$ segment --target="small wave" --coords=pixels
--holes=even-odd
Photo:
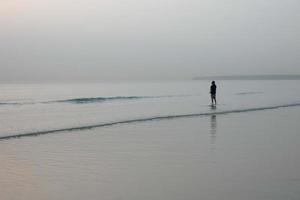
[[[54,101],[50,101],[46,103],[72,103],[77,104],[94,103],[108,101],[126,100],[144,99],[149,98],[156,98],[173,97],[171,96],[117,96],[113,97],[101,97],[83,98],[78,98],[62,100]]]
[[[237,95],[247,95],[258,94],[262,94],[265,92],[241,92],[239,93],[234,93]]]
[[[300,106],[300,103],[296,103],[294,104],[289,104],[273,106],[263,107],[252,108],[244,109],[240,109],[224,111],[215,112],[199,113],[184,114],[176,115],[154,116],[155,117],[142,118],[126,120],[113,122],[103,123],[92,125],[91,125],[76,127],[57,129],[41,131],[34,132],[28,133],[24,133],[12,135],[2,136],[1,135],[0,140],[4,140],[23,137],[34,136],[49,134],[54,133],[68,132],[75,131],[85,130],[103,127],[113,126],[123,124],[129,124],[134,123],[151,121],[158,120],[168,120],[178,118],[198,117],[203,116],[221,115],[235,113],[251,112],[255,111],[259,111],[275,109],[283,108]]]
[[[95,97],[77,98],[61,100],[44,101],[32,102],[0,102],[0,105],[19,105],[19,106],[23,105],[42,104],[64,103],[81,104],[96,103],[100,103],[112,101],[125,101],[141,99],[145,99],[164,98],[181,97],[185,97],[194,96],[196,95],[167,95],[163,96],[122,96],[102,97]]]
[[[5,102],[0,102],[0,105],[19,105],[19,103],[15,103]]]
[[[126,96],[128,97],[122,96],[117,96],[115,97],[101,97],[83,98],[77,98],[64,100],[52,101],[46,102],[49,103],[73,103],[77,104],[92,103],[107,101],[116,100],[130,100],[137,99],[146,98],[148,97],[131,96]],[[149,96],[148,98],[150,98]]]
[[[145,99],[164,98],[183,97],[196,96],[194,95],[166,95],[162,96],[121,96],[103,97],[95,97],[85,98],[81,98],[67,99],[65,100],[49,101],[45,103],[70,103],[79,104],[94,103],[110,101],[120,101],[124,100],[124,101],[128,100]]]

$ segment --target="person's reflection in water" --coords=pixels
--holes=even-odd
[[[215,144],[217,131],[217,119],[215,114],[212,114],[210,118],[210,123],[211,127],[210,127],[211,143],[211,148],[214,152],[215,148]],[[216,108],[215,106],[212,106],[212,111],[213,113]]]

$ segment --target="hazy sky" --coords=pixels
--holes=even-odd
[[[141,79],[146,78],[164,79],[183,78],[205,75],[256,74],[300,74],[300,0],[295,0],[0,0],[0,81],[59,80]]]

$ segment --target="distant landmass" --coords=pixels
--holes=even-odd
[[[193,80],[300,80],[300,74],[298,75],[239,75],[221,76],[202,76],[193,78]]]

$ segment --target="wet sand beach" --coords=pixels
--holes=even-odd
[[[95,199],[110,200],[153,200],[192,200],[196,199],[217,200],[280,200],[284,199],[295,200],[300,198],[300,158],[299,149],[300,137],[299,130],[300,108],[296,107],[220,115],[193,117],[132,123],[81,131],[66,132],[4,140],[0,140],[0,199],[5,200],[34,199],[53,200]]]

